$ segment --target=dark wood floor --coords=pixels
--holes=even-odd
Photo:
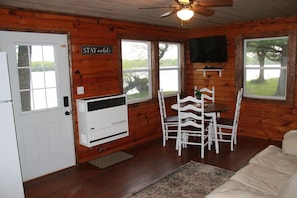
[[[206,154],[204,159],[200,159],[200,154],[199,147],[190,146],[182,151],[182,157],[178,157],[174,146],[174,141],[171,139],[166,147],[161,147],[161,140],[156,140],[144,145],[125,151],[135,156],[135,157],[115,165],[102,170],[87,163],[83,163],[71,168],[24,183],[25,193],[26,198],[41,197],[45,198],[62,197],[90,197],[119,198],[138,190],[175,170],[180,166],[192,160],[217,166],[231,170],[236,171],[248,163],[249,159],[269,144],[274,144],[280,146],[280,142],[273,142],[247,137],[239,137],[238,144],[233,152],[230,152],[229,144],[225,143],[220,143],[220,154],[215,154],[214,148],[210,151],[206,150]]]

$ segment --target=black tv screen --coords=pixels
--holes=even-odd
[[[226,37],[225,35],[221,35],[219,36],[205,37],[189,39],[190,54],[190,58],[192,63],[199,62],[203,63],[212,62],[226,62],[228,61],[227,50],[227,42]]]

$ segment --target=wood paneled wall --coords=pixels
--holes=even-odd
[[[226,26],[222,27],[195,30],[167,28],[150,25],[90,17],[86,17],[29,11],[11,8],[0,8],[0,30],[6,30],[62,33],[68,33],[70,45],[70,58],[73,107],[74,132],[77,161],[82,162],[119,150],[157,138],[161,136],[161,132],[158,105],[156,94],[153,100],[129,106],[129,124],[130,136],[120,140],[94,147],[92,149],[79,145],[75,102],[78,98],[121,93],[121,70],[118,37],[123,36],[136,37],[143,36],[157,40],[180,40],[199,36],[226,34],[229,41],[228,52],[229,61],[224,66],[224,70],[221,78],[215,72],[207,73],[206,77],[195,69],[206,66],[199,64],[191,64],[189,60],[189,53],[186,49],[186,94],[192,94],[194,85],[201,87],[214,85],[216,89],[216,101],[227,103],[233,108],[225,116],[233,116],[236,95],[235,70],[235,37],[246,32],[266,32],[284,29],[297,30],[297,17],[284,18]],[[297,129],[297,119],[296,103],[292,106],[243,100],[239,129],[239,134],[272,139],[281,139],[283,133],[291,129]],[[113,55],[81,55],[81,45],[113,45]],[[77,96],[76,91],[78,86],[84,86],[85,94]],[[172,97],[166,100],[168,106],[175,102],[176,98]],[[168,108],[170,114],[175,113]]]
[[[184,40],[185,30],[182,29],[178,30],[171,28],[167,28],[144,24],[89,17],[84,17],[40,12],[26,11],[21,9],[5,8],[0,8],[0,30],[7,30],[39,32],[67,33],[69,36],[72,95],[74,130],[75,142],[77,161],[82,162],[119,150],[156,138],[161,137],[160,119],[157,98],[150,101],[132,105],[129,105],[129,137],[116,141],[91,148],[87,148],[79,144],[77,124],[77,116],[75,103],[76,99],[81,98],[117,94],[121,93],[122,89],[121,68],[119,50],[119,37],[123,36],[128,37],[134,36],[138,38],[144,38],[156,40],[160,39],[164,41]],[[113,45],[113,53],[110,55],[82,55],[81,50],[81,45]],[[85,95],[76,95],[76,90],[78,86],[84,86]]]
[[[240,63],[236,63],[237,50],[236,47],[236,39],[241,36],[266,34],[268,35],[281,33],[285,31],[289,32],[297,32],[297,16],[293,16],[291,17],[285,17],[274,19],[269,19],[258,21],[236,24],[213,28],[194,30],[190,30],[186,33],[189,38],[216,35],[226,35],[227,39],[229,43],[228,48],[228,62],[223,66],[224,70],[220,78],[216,72],[208,72],[205,78],[201,72],[196,71],[197,68],[203,68],[206,64],[191,64],[189,60],[187,60],[187,75],[188,79],[187,84],[187,92],[192,93],[193,86],[203,87],[204,86],[215,86],[216,90],[216,101],[228,104],[233,108],[222,116],[232,117],[234,112],[236,98],[238,75],[236,72],[236,67],[241,67]],[[243,98],[239,124],[238,134],[268,139],[281,140],[284,133],[292,129],[297,129],[297,118],[296,95],[297,83],[295,80],[294,85],[289,84],[288,86],[295,86],[295,90],[294,105],[289,105],[284,103]],[[296,54],[295,54],[290,58],[296,60]],[[297,66],[296,62],[294,62],[293,67]],[[296,73],[292,75],[296,76]]]

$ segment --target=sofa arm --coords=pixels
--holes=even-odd
[[[297,130],[292,130],[288,131],[283,137],[282,146],[282,152],[285,154],[293,155],[297,156]]]

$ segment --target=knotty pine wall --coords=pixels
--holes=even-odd
[[[141,144],[155,138],[160,138],[160,147],[161,145],[161,130],[157,96],[154,92],[154,100],[137,104],[129,105],[129,137],[116,141],[91,148],[87,148],[79,144],[79,139],[77,125],[76,99],[81,98],[98,96],[116,94],[120,94],[122,90],[121,68],[119,52],[119,45],[118,38],[122,36],[129,37],[134,36],[157,40],[170,41],[182,40],[185,35],[185,30],[153,26],[145,24],[134,23],[96,18],[56,14],[52,13],[36,12],[10,8],[0,8],[0,30],[7,30],[36,32],[65,33],[69,34],[70,50],[70,57],[72,96],[75,144],[77,161],[82,162],[119,150],[124,149],[137,144]],[[113,54],[109,55],[81,55],[81,45],[113,45]],[[78,86],[84,86],[85,95],[76,95],[76,90]]]
[[[121,35],[132,37],[145,36],[156,40],[171,41],[203,36],[225,34],[230,42],[228,49],[229,62],[224,65],[224,70],[221,78],[215,73],[207,73],[207,77],[203,77],[202,73],[195,70],[206,66],[202,64],[191,64],[189,60],[189,52],[187,48],[186,53],[186,94],[192,94],[194,85],[201,87],[214,85],[216,89],[216,98],[218,102],[228,103],[232,108],[225,116],[233,116],[236,95],[235,52],[235,37],[248,32],[267,32],[282,29],[297,30],[297,17],[284,18],[226,26],[222,27],[195,30],[183,29],[176,29],[114,20],[49,13],[28,11],[11,8],[0,8],[0,30],[7,30],[37,32],[68,33],[70,45],[70,58],[73,113],[75,144],[77,161],[82,162],[139,144],[142,144],[154,138],[160,138],[161,147],[161,132],[157,96],[155,92],[153,100],[137,104],[129,105],[129,126],[130,136],[120,140],[94,147],[92,149],[79,145],[75,100],[80,98],[121,93],[121,70],[118,45],[118,39]],[[296,103],[292,106],[270,103],[263,103],[259,101],[250,101],[243,99],[242,109],[239,127],[239,134],[263,138],[280,140],[284,132],[297,128],[296,109]],[[112,45],[114,51],[113,55],[82,55],[80,51],[81,45]],[[169,115],[174,113],[169,106],[177,100],[173,97],[167,100]],[[77,86],[84,86],[85,94],[77,96],[76,91]]]
[[[293,34],[297,35],[297,16],[293,16],[291,17],[285,17],[274,19],[268,19],[246,23],[236,24],[213,28],[194,30],[188,30],[187,33],[188,38],[216,35],[226,35],[227,39],[229,43],[228,48],[228,62],[223,65],[224,69],[222,73],[222,77],[218,77],[218,73],[212,72],[208,72],[205,78],[202,74],[202,72],[196,71],[196,69],[203,68],[206,64],[191,64],[188,58],[186,62],[187,72],[187,93],[193,93],[193,86],[203,87],[206,86],[208,87],[215,86],[216,101],[229,104],[232,108],[227,113],[223,113],[222,116],[233,117],[236,100],[236,93],[239,88],[236,82],[239,74],[236,71],[236,66],[241,67],[241,63],[236,63],[236,53],[238,53],[236,46],[236,41],[237,37],[253,34],[256,35],[265,34],[269,35],[273,33],[277,34],[286,31],[293,31]],[[284,133],[292,129],[297,129],[297,111],[296,90],[294,93],[293,105],[290,105],[280,102],[265,101],[243,98],[238,131],[238,135],[243,135],[275,140],[281,140]],[[289,59],[293,59],[294,64],[291,66],[296,67],[296,49],[290,50],[295,52]],[[288,86],[295,86],[295,90],[297,87],[296,77],[296,73],[288,75],[294,75],[295,79],[294,84],[288,84]],[[292,41],[296,43],[296,39]],[[217,66],[216,64],[209,64]]]

